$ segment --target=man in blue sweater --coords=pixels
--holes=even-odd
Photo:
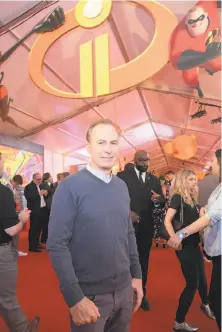
[[[85,169],[64,179],[57,189],[53,199],[49,225],[49,236],[47,245],[49,250],[51,261],[60,283],[60,289],[70,310],[72,332],[129,332],[132,310],[136,311],[139,307],[143,296],[142,285],[142,275],[138,255],[135,236],[130,213],[130,200],[127,187],[121,179],[111,174],[111,170],[117,159],[120,131],[110,120],[103,119],[91,126],[87,133],[88,149],[91,156],[91,162]]]

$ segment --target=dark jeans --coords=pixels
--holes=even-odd
[[[45,207],[40,209],[37,213],[33,214],[31,212],[30,221],[29,240],[29,249],[36,250],[39,244],[40,238],[41,235],[41,242],[46,243],[48,236],[48,231],[49,215],[49,211],[47,207]]]
[[[130,324],[132,315],[133,305],[133,293],[132,286],[131,284],[123,290],[116,292],[112,294],[99,295],[92,299],[94,303],[98,308],[101,316],[96,323],[89,324],[81,326],[76,326],[71,320],[71,332],[129,332],[130,328]]]
[[[146,294],[146,288],[148,276],[149,259],[152,246],[152,244],[154,229],[152,217],[149,212],[145,211],[139,213],[141,218],[140,223],[136,226],[135,230],[136,234],[137,245],[139,257],[142,272],[143,290],[145,296]]]
[[[30,218],[30,222],[29,239],[29,249],[33,250],[37,249],[39,242],[39,237],[41,230],[41,226],[40,222],[39,213],[34,214],[32,213],[31,212]]]
[[[48,208],[46,207],[41,209],[41,217],[40,215],[41,221],[41,241],[44,245],[47,241],[48,237],[48,232],[49,216],[50,212]]]
[[[200,249],[199,245],[187,244],[189,245],[185,245],[181,251],[176,251],[176,254],[180,262],[183,275],[186,281],[186,286],[183,291],[181,295],[179,300],[179,304],[176,315],[176,321],[179,323],[183,323],[194,298],[196,292],[198,289],[203,304],[208,304],[208,296],[207,283],[204,262],[203,255]]]
[[[221,256],[216,256],[218,257],[213,257],[212,261],[213,265],[213,269],[212,272],[210,289],[209,294],[209,298],[211,310],[213,311],[216,318],[217,326],[218,324],[219,331],[221,331]]]

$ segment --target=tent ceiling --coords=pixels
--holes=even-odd
[[[151,154],[152,167],[157,170],[178,169],[185,166],[194,167],[199,171],[211,159],[213,151],[220,146],[221,133],[219,124],[212,125],[210,121],[220,115],[219,109],[215,107],[207,107],[207,116],[194,120],[189,120],[189,115],[197,112],[198,106],[194,97],[194,92],[185,85],[182,79],[181,72],[177,71],[169,64],[147,82],[135,89],[99,99],[75,100],[67,100],[49,95],[42,91],[31,81],[28,71],[28,58],[30,50],[37,36],[32,36],[18,48],[16,52],[0,67],[5,72],[4,85],[8,87],[9,95],[13,100],[10,109],[10,115],[24,130],[16,128],[9,124],[0,122],[0,133],[27,139],[43,145],[48,149],[85,160],[85,134],[88,127],[92,122],[103,117],[110,118],[118,124],[123,131],[121,142],[121,155],[131,162],[136,149],[145,149]],[[111,60],[111,67],[116,67],[135,57],[142,52],[152,39],[154,31],[154,24],[152,18],[147,16],[142,9],[130,4],[119,1],[114,1],[111,17],[102,25],[90,31],[78,28],[68,33],[52,46],[45,57],[44,68],[45,77],[54,86],[63,90],[75,92],[79,91],[79,46],[85,42],[108,31],[110,38]],[[192,134],[197,137],[198,149],[196,156],[188,162],[184,163],[163,153],[163,145],[183,133]],[[0,36],[1,52],[5,51],[58,5],[58,2],[29,19],[22,24]],[[204,102],[220,105],[220,73],[210,76],[202,69],[199,75],[205,97]],[[198,1],[159,1],[172,10],[179,19]],[[66,12],[75,6],[74,1],[58,1]],[[13,2],[1,1],[1,8],[9,8],[14,6]],[[2,12],[0,20],[4,20]]]
[[[7,30],[23,21],[28,19],[46,7],[57,1],[12,1],[8,2],[4,1],[4,7],[3,5],[1,6],[0,17],[0,34],[1,34],[7,31]]]

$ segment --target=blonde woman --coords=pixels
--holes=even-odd
[[[210,304],[211,308],[215,315],[219,331],[221,331],[221,229],[222,207],[222,203],[221,164],[221,149],[218,149],[213,157],[212,164],[212,170],[214,175],[219,176],[219,185],[211,195],[208,201],[208,205],[201,209],[200,218],[196,221],[187,227],[178,232],[169,240],[168,245],[176,249],[180,246],[182,241],[186,238],[188,238],[200,230],[204,229],[204,250],[208,258],[212,259],[213,266],[211,280],[209,296]]]
[[[198,331],[198,327],[192,326],[185,322],[186,316],[191,305],[196,292],[198,290],[202,301],[201,308],[203,311],[209,318],[214,319],[214,316],[210,309],[208,301],[208,293],[203,256],[199,246],[200,240],[199,234],[198,232],[184,240],[180,247],[176,251],[176,255],[180,263],[182,272],[186,282],[186,285],[180,297],[174,325],[174,331]],[[165,218],[165,226],[171,238],[175,233],[172,223],[173,219],[180,221],[184,225],[181,227],[186,227],[198,219],[200,208],[197,202],[198,193],[197,188],[197,178],[195,172],[188,170],[184,170],[177,173],[170,205]]]

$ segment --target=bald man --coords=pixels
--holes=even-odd
[[[137,151],[134,158],[134,167],[125,171],[118,173],[118,175],[127,185],[131,201],[131,214],[136,232],[137,243],[140,261],[143,277],[143,289],[144,295],[141,306],[144,311],[149,311],[150,309],[149,301],[146,297],[146,289],[150,251],[152,246],[152,241],[154,229],[153,220],[153,214],[154,202],[160,201],[160,204],[164,204],[165,200],[163,199],[161,185],[158,178],[148,172],[150,160],[148,153],[145,151]]]
[[[40,186],[42,179],[41,173],[34,173],[33,176],[32,182],[25,187],[24,194],[27,201],[27,206],[31,211],[30,219],[29,242],[29,251],[39,253],[43,247],[40,245],[39,240],[42,227],[42,223],[44,223],[47,215],[46,210],[47,210],[45,198],[49,193],[45,190],[40,190]]]

